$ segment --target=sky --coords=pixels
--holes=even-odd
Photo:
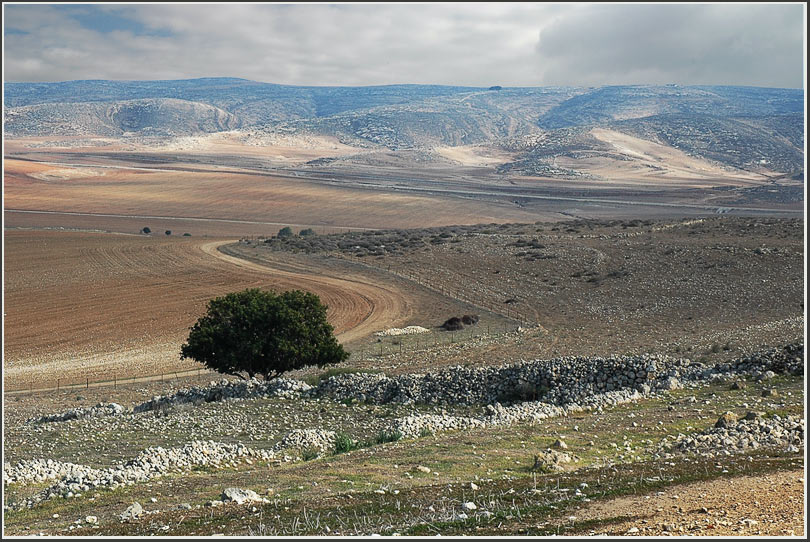
[[[290,85],[377,85],[406,83],[475,86],[593,86],[631,84],[735,85],[804,88],[805,10],[804,4],[548,4],[544,3],[362,4],[3,4],[4,81],[37,82],[88,79],[139,80],[233,77]]]

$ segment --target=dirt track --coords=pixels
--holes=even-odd
[[[331,276],[329,270],[290,264],[272,268],[221,254],[217,247],[234,241],[169,237],[45,231],[6,231],[4,377],[7,388],[56,386],[57,377],[64,384],[114,377],[153,375],[165,371],[197,368],[196,364],[179,360],[179,349],[194,321],[202,314],[209,298],[250,287],[283,289],[301,288],[317,293],[329,307],[328,314],[340,341],[344,344],[381,329],[401,324],[414,312],[407,292],[395,286],[377,283],[357,275]]]
[[[337,337],[343,344],[392,326],[394,322],[404,321],[413,314],[411,303],[404,293],[395,287],[387,285],[370,283],[368,277],[350,276],[343,274],[339,277],[332,275],[326,270],[316,274],[302,266],[289,263],[282,266],[277,264],[272,267],[242,259],[221,252],[217,249],[236,240],[208,242],[200,246],[202,251],[229,264],[261,273],[272,273],[273,278],[281,283],[315,292],[329,308],[330,321],[335,327]]]

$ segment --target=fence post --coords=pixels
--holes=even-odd
[[[60,379],[57,379],[57,391],[61,390],[60,389]]]
[[[86,380],[86,389],[89,389],[89,377],[87,377]]]
[[[117,388],[117,376],[118,375],[114,374],[114,389]]]

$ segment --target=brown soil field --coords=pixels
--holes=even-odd
[[[385,328],[423,323],[429,318],[462,311],[464,306],[448,297],[438,301],[433,293],[403,280],[391,280],[377,272],[361,272],[352,263],[304,261],[289,256],[260,265],[217,252],[217,247],[235,240],[77,232],[6,230],[4,377],[7,388],[43,387],[60,383],[150,375],[199,367],[188,361],[179,361],[179,348],[187,336],[188,329],[203,313],[208,299],[252,286],[280,290],[300,288],[317,293],[329,308],[328,315],[339,340],[347,346]]]
[[[288,224],[311,224],[324,227],[414,227],[428,225],[468,224],[513,221],[535,221],[537,214],[512,204],[428,195],[395,193],[324,185],[252,173],[178,171],[79,167],[80,173],[92,168],[94,175],[68,175],[71,167],[8,159],[5,163],[5,209],[38,210],[164,217],[230,219]],[[268,226],[268,233],[278,231]]]

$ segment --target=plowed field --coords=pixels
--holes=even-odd
[[[233,240],[53,231],[6,231],[4,382],[9,389],[60,383],[128,376],[151,375],[197,366],[179,360],[179,350],[189,328],[204,311],[209,298],[250,287],[270,288],[280,290],[300,288],[317,293],[329,307],[328,315],[340,341],[345,344],[388,327],[401,326],[432,302],[432,295],[347,269],[333,270],[295,263],[261,265],[219,253],[216,248]]]

